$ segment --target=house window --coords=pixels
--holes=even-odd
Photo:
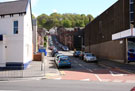
[[[135,0],[130,0],[130,3],[133,3],[134,1]]]
[[[133,23],[134,21],[134,0],[130,0],[129,6],[130,10],[129,8],[130,12],[129,10],[130,18],[130,23]]]
[[[132,4],[130,4],[130,12],[134,12],[134,5]]]
[[[134,20],[134,13],[130,13],[130,21],[133,22]]]
[[[14,34],[18,34],[18,21],[14,21],[14,28],[13,31],[14,29]]]

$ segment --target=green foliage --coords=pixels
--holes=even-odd
[[[47,45],[47,36],[45,36],[44,39],[44,46],[46,49]]]
[[[47,43],[45,41],[44,43],[44,47],[46,48],[47,47]]]
[[[62,26],[69,28],[71,27],[72,23],[70,20],[66,19],[67,20],[62,20]]]
[[[52,28],[52,27],[56,27],[63,26],[67,28],[74,27],[83,27],[87,24],[94,19],[92,15],[88,14],[90,15],[80,14],[82,15],[78,14],[69,14],[71,13],[63,14],[53,13],[49,16],[45,14],[43,14],[37,17],[38,22],[38,26],[44,28],[48,29],[48,30]]]
[[[32,15],[32,19],[35,19],[35,17],[33,13]]]
[[[45,35],[44,39],[45,43],[47,41],[47,37]]]

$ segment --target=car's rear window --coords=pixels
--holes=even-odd
[[[61,60],[59,61],[65,61],[70,59],[68,57],[64,57],[59,59]]]
[[[86,56],[92,56],[92,54],[86,54]]]

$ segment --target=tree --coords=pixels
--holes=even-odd
[[[35,19],[35,17],[33,13],[32,15],[32,19]]]
[[[63,20],[62,23],[64,27],[70,28],[72,26],[72,22],[71,21],[66,19],[67,20]]]
[[[45,14],[43,14],[37,17],[38,22],[38,26],[44,28],[46,28],[46,24],[48,20],[49,16]]]
[[[80,14],[82,15],[78,14],[73,14],[69,13],[63,14],[55,13],[53,13],[49,16],[45,14],[41,14],[41,15],[37,17],[38,22],[38,26],[44,28],[48,29],[48,30],[52,28],[53,27],[57,27],[61,26],[69,28],[72,27],[83,27],[88,24],[88,23],[94,19],[92,15],[88,14],[90,15]]]

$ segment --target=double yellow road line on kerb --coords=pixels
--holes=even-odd
[[[57,78],[62,76],[66,74],[65,73],[64,71],[60,71],[59,70],[60,74],[50,73],[46,73],[45,76],[46,79]]]
[[[64,71],[60,71],[60,75],[65,75],[66,73]]]

